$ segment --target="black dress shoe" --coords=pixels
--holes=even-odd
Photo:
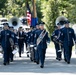
[[[59,58],[56,58],[56,60],[59,60]]]
[[[26,56],[29,57],[29,55]]]
[[[70,64],[69,60],[68,62],[67,60],[67,64]]]
[[[61,58],[56,58],[56,60],[61,61],[63,59]]]
[[[30,59],[32,61],[34,61],[31,56]]]
[[[57,57],[56,60],[58,59]]]
[[[10,60],[10,62],[13,62],[13,60]]]
[[[13,59],[10,59],[10,62],[13,62]]]
[[[6,65],[6,63],[3,63],[3,65]]]
[[[36,60],[34,60],[34,63],[36,63]]]
[[[21,57],[21,55],[18,56]]]
[[[45,66],[42,65],[39,67],[43,68]]]
[[[39,62],[36,62],[36,64],[39,64]]]
[[[68,60],[64,59],[65,62],[68,62],[66,61]]]

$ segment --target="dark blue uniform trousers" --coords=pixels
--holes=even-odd
[[[69,46],[65,45],[64,48],[64,59],[66,59],[69,63],[71,58],[72,52],[72,46]]]
[[[10,53],[10,47],[6,46],[8,47],[3,47],[4,53],[3,58],[4,56],[4,63],[9,63]]]
[[[23,40],[19,40],[18,42],[19,48],[19,56],[21,56],[21,52],[23,52],[24,46]]]
[[[62,59],[61,58],[61,52],[59,52],[60,48],[59,44],[55,44],[56,54],[56,58]]]
[[[10,61],[13,61],[14,54],[12,52],[13,50],[11,49],[15,49],[10,47]]]
[[[19,55],[21,56],[22,51],[23,53],[24,44],[20,45],[22,44],[19,44]]]
[[[37,48],[35,51],[35,58],[36,62],[39,62],[39,53]]]
[[[45,66],[44,65],[45,56],[46,50],[46,49],[38,49],[38,55],[36,55],[40,57],[37,57],[38,62],[40,60],[41,65]]]

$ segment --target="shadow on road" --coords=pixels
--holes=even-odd
[[[11,62],[10,65],[5,66],[2,64],[2,60],[0,57],[0,72],[4,72],[5,73],[7,72],[20,73],[18,72],[22,73],[22,72],[26,73],[24,72],[28,73],[26,72],[33,73],[46,73],[44,74],[49,73],[67,73],[76,74],[76,59],[74,58],[72,58],[71,63],[72,64],[68,64],[64,62],[64,60],[59,61],[55,60],[55,57],[53,56],[47,56],[45,61],[45,65],[43,69],[39,67],[41,66],[36,64],[37,63],[31,62],[29,58],[23,56],[22,58],[16,57],[14,61],[15,62]]]

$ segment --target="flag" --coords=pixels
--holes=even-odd
[[[30,25],[31,25],[31,12],[28,2],[27,3],[27,14],[26,12],[27,16],[27,24]]]

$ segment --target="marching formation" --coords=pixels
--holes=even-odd
[[[68,20],[64,20],[64,23],[60,21],[57,24],[53,33],[52,34],[51,39],[48,35],[48,32],[45,30],[44,25],[46,23],[42,22],[38,24],[37,23],[35,28],[34,29],[31,25],[29,30],[27,27],[25,31],[23,28],[24,27],[19,27],[18,30],[16,30],[12,27],[8,27],[10,26],[6,23],[4,25],[3,29],[0,33],[0,48],[2,47],[4,61],[3,59],[3,65],[9,65],[11,61],[12,63],[14,59],[14,53],[17,48],[18,48],[19,57],[21,57],[21,54],[24,53],[24,42],[26,45],[27,57],[29,57],[31,61],[35,62],[36,64],[40,64],[41,69],[42,68],[44,67],[45,57],[47,47],[47,43],[50,43],[50,38],[54,43],[56,51],[56,59],[60,61],[61,59],[62,61],[62,51],[64,54],[64,59],[66,63],[67,61],[67,64],[71,64],[70,63],[72,52],[72,48],[75,43],[76,45],[76,36],[73,29],[69,26],[69,22],[70,23]],[[61,26],[64,24],[64,27]]]
[[[40,63],[40,67],[43,68],[44,66],[45,57],[47,45],[47,42],[50,43],[50,38],[48,37],[48,33],[44,28],[44,22],[42,22],[38,24],[37,23],[36,28],[30,27],[30,29],[27,28],[25,32],[24,29],[21,27],[20,26],[18,30],[16,30],[12,27],[8,27],[10,26],[6,23],[4,25],[3,29],[0,33],[0,44],[1,46],[0,47],[2,47],[3,53],[3,59],[4,57],[3,65],[7,65],[11,63],[9,62],[13,62],[14,58],[13,55],[14,57],[14,53],[16,49],[17,48],[18,48],[19,56],[20,58],[21,56],[21,54],[24,53],[24,42],[26,44],[27,56],[28,57],[30,57],[30,60],[33,61],[38,64]]]

